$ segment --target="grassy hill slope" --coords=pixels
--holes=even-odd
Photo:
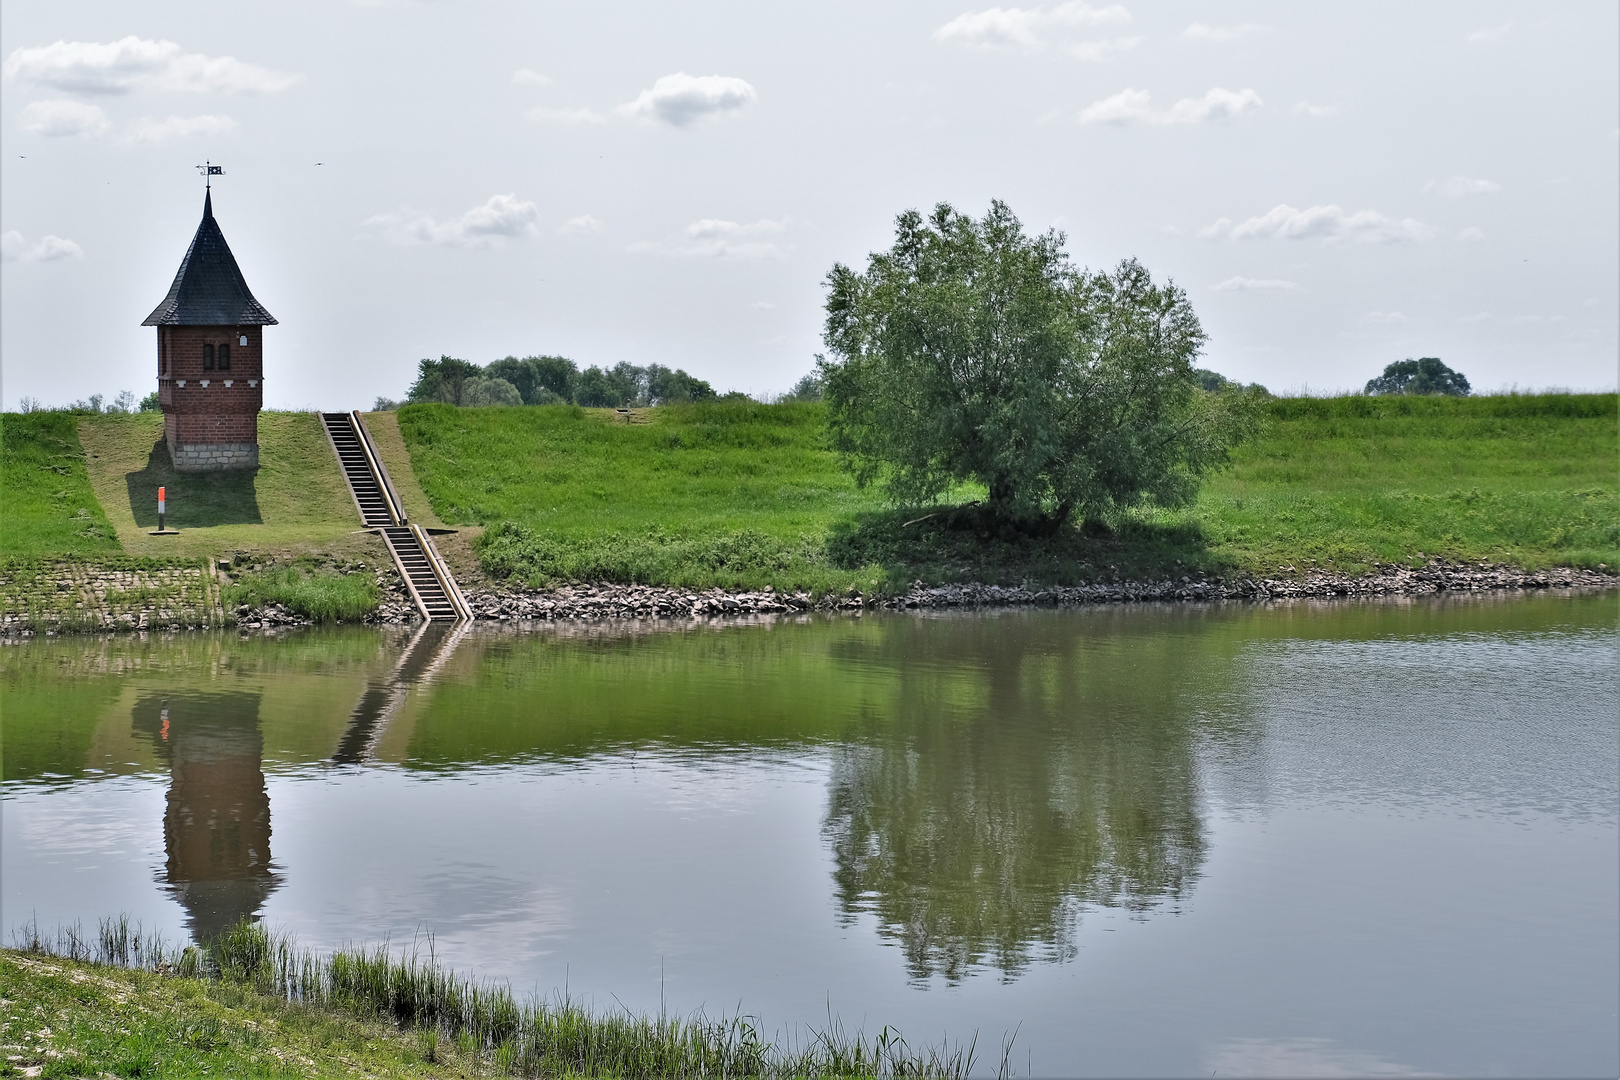
[[[120,550],[115,532],[102,509],[89,479],[86,457],[78,437],[74,416],[63,411],[0,415],[0,554],[14,559],[47,556],[93,557],[117,554]]]
[[[364,531],[329,444],[314,414],[266,412],[259,417],[260,469],[250,472],[191,474],[174,472],[162,440],[162,414],[78,414],[60,411],[3,415],[0,440],[0,612],[25,619],[9,627],[102,629],[113,623],[164,625],[216,624],[225,617],[220,604],[279,602],[316,619],[354,619],[375,606],[378,592],[368,576],[333,572],[331,564],[387,564],[387,552],[376,537]],[[153,538],[158,487],[167,488],[168,525],[180,534]],[[206,559],[245,556],[230,576],[217,580]]]
[[[361,523],[333,453],[315,414],[300,412],[264,412],[259,417],[260,468],[256,471],[207,474],[175,472],[162,445],[162,414],[99,415],[79,417],[78,433],[87,457],[90,481],[125,551],[137,555],[204,556],[235,551],[310,553],[346,546]],[[181,531],[179,536],[153,537],[148,534],[156,527],[156,496],[159,485],[167,487],[168,525]]]
[[[1043,539],[1000,534],[971,517],[927,508],[884,509],[876,493],[858,491],[825,444],[820,406],[721,403],[646,410],[630,421],[610,411],[552,407],[462,409],[412,405],[399,413],[399,425],[424,492],[445,522],[489,526],[479,545],[486,572],[536,584],[560,580],[634,581],[692,586],[901,587],[913,579],[1074,582],[1189,572],[1286,574],[1316,567],[1356,574],[1379,562],[1491,559],[1530,567],[1563,564],[1614,567],[1620,554],[1620,442],[1615,395],[1544,395],[1512,397],[1277,399],[1265,435],[1244,447],[1190,509],[1138,512]]]

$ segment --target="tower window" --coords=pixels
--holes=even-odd
[[[221,343],[218,347],[218,369],[222,371],[230,370],[230,345]]]
[[[239,346],[244,347],[248,346],[248,340],[247,335],[243,334],[239,336]]]
[[[207,371],[211,371],[215,369],[215,348],[213,344],[203,344],[203,370]]]

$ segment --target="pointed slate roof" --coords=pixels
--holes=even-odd
[[[252,295],[213,215],[210,192],[206,193],[203,218],[166,297],[143,322],[143,326],[174,325],[273,325],[278,322]]]

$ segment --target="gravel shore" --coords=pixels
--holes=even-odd
[[[1354,597],[1496,590],[1596,589],[1620,587],[1620,578],[1603,572],[1565,568],[1528,572],[1505,565],[1444,563],[1436,560],[1421,568],[1385,566],[1371,574],[1355,577],[1314,572],[1287,578],[1249,578],[1226,581],[1194,576],[1151,582],[1127,581],[1068,587],[969,584],[929,586],[918,583],[904,594],[883,596],[831,595],[815,598],[806,593],[778,593],[771,590],[735,592],[634,585],[575,585],[543,590],[468,590],[467,598],[479,620],[541,621],[634,618],[697,618],[804,611],[909,609],[1005,606],[1059,606],[1147,601],[1202,601],[1248,599]],[[379,612],[379,621],[411,621],[417,616],[407,605],[394,604]]]

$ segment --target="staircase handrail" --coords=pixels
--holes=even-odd
[[[409,524],[402,503],[393,487],[390,477],[371,439],[360,410],[352,410],[351,416],[362,450],[374,475],[377,480],[394,523],[401,526]]]
[[[428,561],[430,568],[439,582],[459,620],[470,621],[474,618],[473,612],[450,571],[424,529],[419,525],[413,524],[408,527],[416,537]]]

